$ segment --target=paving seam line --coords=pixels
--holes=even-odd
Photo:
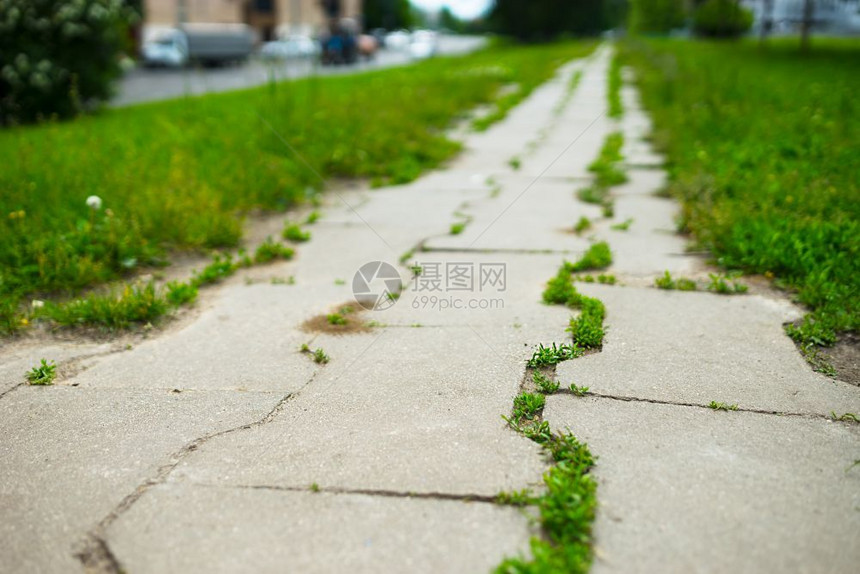
[[[194,439],[169,457],[169,461],[158,468],[154,476],[144,480],[134,491],[129,494],[86,534],[73,551],[74,556],[80,561],[87,572],[119,573],[124,571],[119,562],[112,552],[105,536],[106,529],[126,512],[145,494],[152,488],[164,483],[172,472],[186,457],[211,440],[229,434],[258,427],[270,423],[283,410],[287,403],[294,399],[309,385],[315,380],[320,370],[316,370],[299,390],[288,393],[280,399],[268,413],[260,419],[228,429],[208,434]]]
[[[497,504],[497,495],[467,494],[461,494],[442,492],[415,492],[381,489],[334,487],[319,487],[270,485],[224,485],[208,483],[192,483],[189,485],[212,488],[223,488],[249,490],[260,490],[317,494],[353,495],[389,498],[424,499],[431,500],[470,502]]]

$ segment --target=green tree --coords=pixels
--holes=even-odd
[[[695,9],[693,23],[695,32],[702,36],[727,38],[740,36],[749,30],[753,21],[753,15],[751,11],[741,6],[737,0],[707,0]]]
[[[684,0],[630,0],[629,27],[631,31],[643,33],[666,33],[683,25],[685,20],[685,11]]]
[[[70,117],[111,95],[111,82],[120,74],[119,57],[128,40],[128,25],[139,17],[126,3],[110,0],[0,0],[0,124],[24,123],[51,117]]]
[[[367,30],[378,28],[383,28],[389,30],[412,27],[412,18],[409,0],[363,0],[364,28]]]
[[[500,33],[512,36],[524,41],[533,41],[548,40],[565,34],[582,35],[597,34],[618,24],[623,10],[624,0],[497,0],[490,17],[493,28]]]

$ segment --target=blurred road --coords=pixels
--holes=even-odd
[[[280,80],[306,76],[315,72],[320,75],[347,74],[407,64],[413,61],[407,52],[382,49],[373,61],[360,63],[352,66],[323,67],[304,60],[279,61],[268,63],[253,59],[242,65],[216,68],[192,69],[155,69],[139,68],[127,73],[121,81],[116,95],[111,102],[112,107],[120,107],[145,102],[169,99],[184,96],[226,91],[252,87],[265,83],[271,79]],[[472,36],[439,36],[439,55],[449,55],[473,51],[485,44],[485,38]]]

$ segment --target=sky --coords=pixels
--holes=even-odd
[[[410,0],[411,3],[423,9],[433,10],[437,10],[447,5],[451,9],[454,14],[460,18],[467,19],[475,18],[485,12],[491,5],[493,0]]]

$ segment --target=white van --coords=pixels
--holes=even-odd
[[[144,64],[152,66],[182,67],[193,61],[205,64],[214,64],[244,60],[252,53],[255,42],[254,32],[249,26],[242,24],[187,24],[179,28],[155,28],[144,31],[144,40],[141,53]]]

